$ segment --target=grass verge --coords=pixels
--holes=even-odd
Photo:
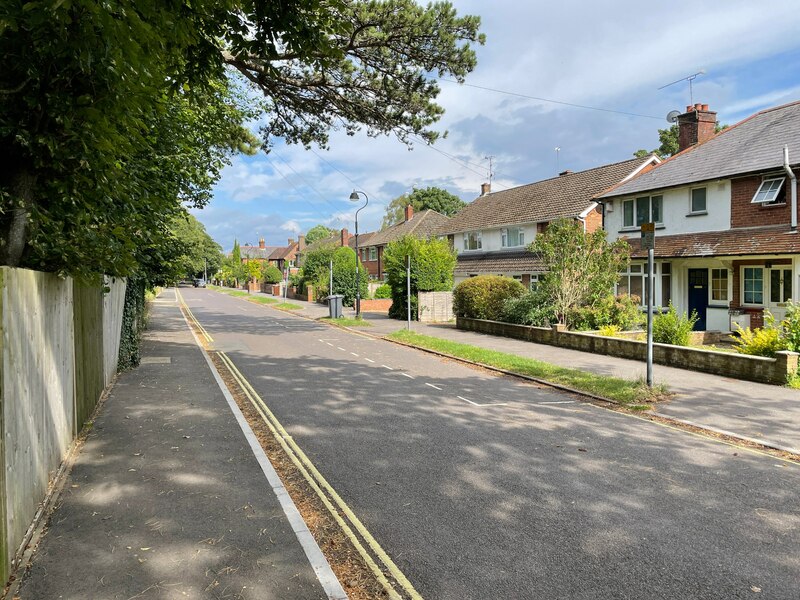
[[[302,310],[303,308],[302,306],[292,303],[284,302],[282,303],[274,304],[274,308],[285,310]]]
[[[249,301],[260,304],[276,304],[280,301],[276,300],[278,299],[261,296],[254,296],[250,298],[249,297]]]
[[[643,409],[643,405],[666,399],[669,395],[667,388],[662,384],[649,388],[641,380],[633,381],[554,365],[537,360],[451,341],[404,330],[400,330],[386,337],[415,346],[436,351],[484,365],[535,378],[616,401],[633,409]]]
[[[326,322],[331,323],[342,326],[349,327],[372,327],[372,323],[362,318],[352,318],[342,317],[333,319],[329,317],[323,317],[319,320]]]

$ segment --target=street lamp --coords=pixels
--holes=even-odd
[[[358,213],[367,206],[369,200],[366,192],[353,190],[349,197],[349,201],[360,201],[360,197],[359,194],[363,194],[366,203],[358,209],[355,214],[355,242],[356,264],[356,318],[360,318],[360,283],[359,260],[358,229]]]

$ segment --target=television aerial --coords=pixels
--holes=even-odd
[[[667,114],[666,118],[667,122],[672,123],[676,123],[681,113],[677,110],[672,110]]]
[[[667,87],[674,85],[683,81],[688,81],[689,87],[690,101],[690,105],[694,105],[693,94],[693,90],[692,83],[697,77],[706,73],[705,69],[702,69],[697,72],[691,75],[684,77],[672,82],[662,86],[657,89],[661,90]]]

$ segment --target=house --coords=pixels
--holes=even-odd
[[[345,227],[339,232],[335,233],[328,237],[316,241],[303,247],[298,249],[295,254],[295,263],[297,267],[302,267],[304,259],[309,253],[328,246],[336,248],[346,246],[353,247],[354,243],[351,238],[355,237],[347,231]]]
[[[288,238],[288,245],[284,247],[278,247],[269,255],[268,260],[271,265],[275,266],[282,271],[288,268],[290,271],[298,266],[297,259],[298,254],[302,252],[305,247],[305,236],[299,235],[297,242],[292,238]]]
[[[534,287],[544,267],[538,257],[526,249],[551,221],[564,218],[575,219],[583,223],[587,233],[602,227],[602,215],[595,195],[652,167],[660,161],[655,155],[644,158],[637,158],[578,172],[566,171],[553,178],[492,193],[489,184],[483,184],[480,196],[454,216],[436,232],[441,235],[447,235],[458,254],[454,277],[456,283],[470,277],[482,274],[498,274],[514,277],[527,287]]]
[[[269,256],[279,247],[273,246],[266,246],[264,238],[260,238],[258,247],[247,244],[240,246],[240,254],[242,263],[246,264],[246,263],[255,261],[263,264],[269,260]]]
[[[697,329],[731,331],[734,321],[742,326],[761,327],[766,309],[778,318],[784,317],[787,300],[797,300],[800,269],[800,236],[797,232],[796,174],[800,163],[800,101],[760,112],[715,135],[716,114],[704,104],[694,104],[678,117],[680,152],[659,165],[598,195],[605,208],[605,227],[610,239],[629,237],[635,259],[626,273],[622,273],[616,290],[644,296],[646,251],[641,248],[639,229],[644,222],[655,222],[655,305],[665,307],[670,301],[681,311],[698,311]]]
[[[425,209],[416,214],[412,205],[406,205],[404,212],[404,220],[383,230],[359,236],[359,248],[361,260],[372,279],[384,280],[383,252],[388,244],[407,235],[411,235],[421,239],[427,239],[435,236],[437,231],[447,225],[449,218],[431,209]]]

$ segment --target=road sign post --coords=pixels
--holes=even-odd
[[[641,245],[642,249],[647,249],[648,255],[647,275],[646,284],[647,335],[647,355],[646,382],[649,387],[653,387],[653,315],[654,293],[655,288],[654,283],[654,257],[655,235],[655,223],[645,223],[641,225]]]

